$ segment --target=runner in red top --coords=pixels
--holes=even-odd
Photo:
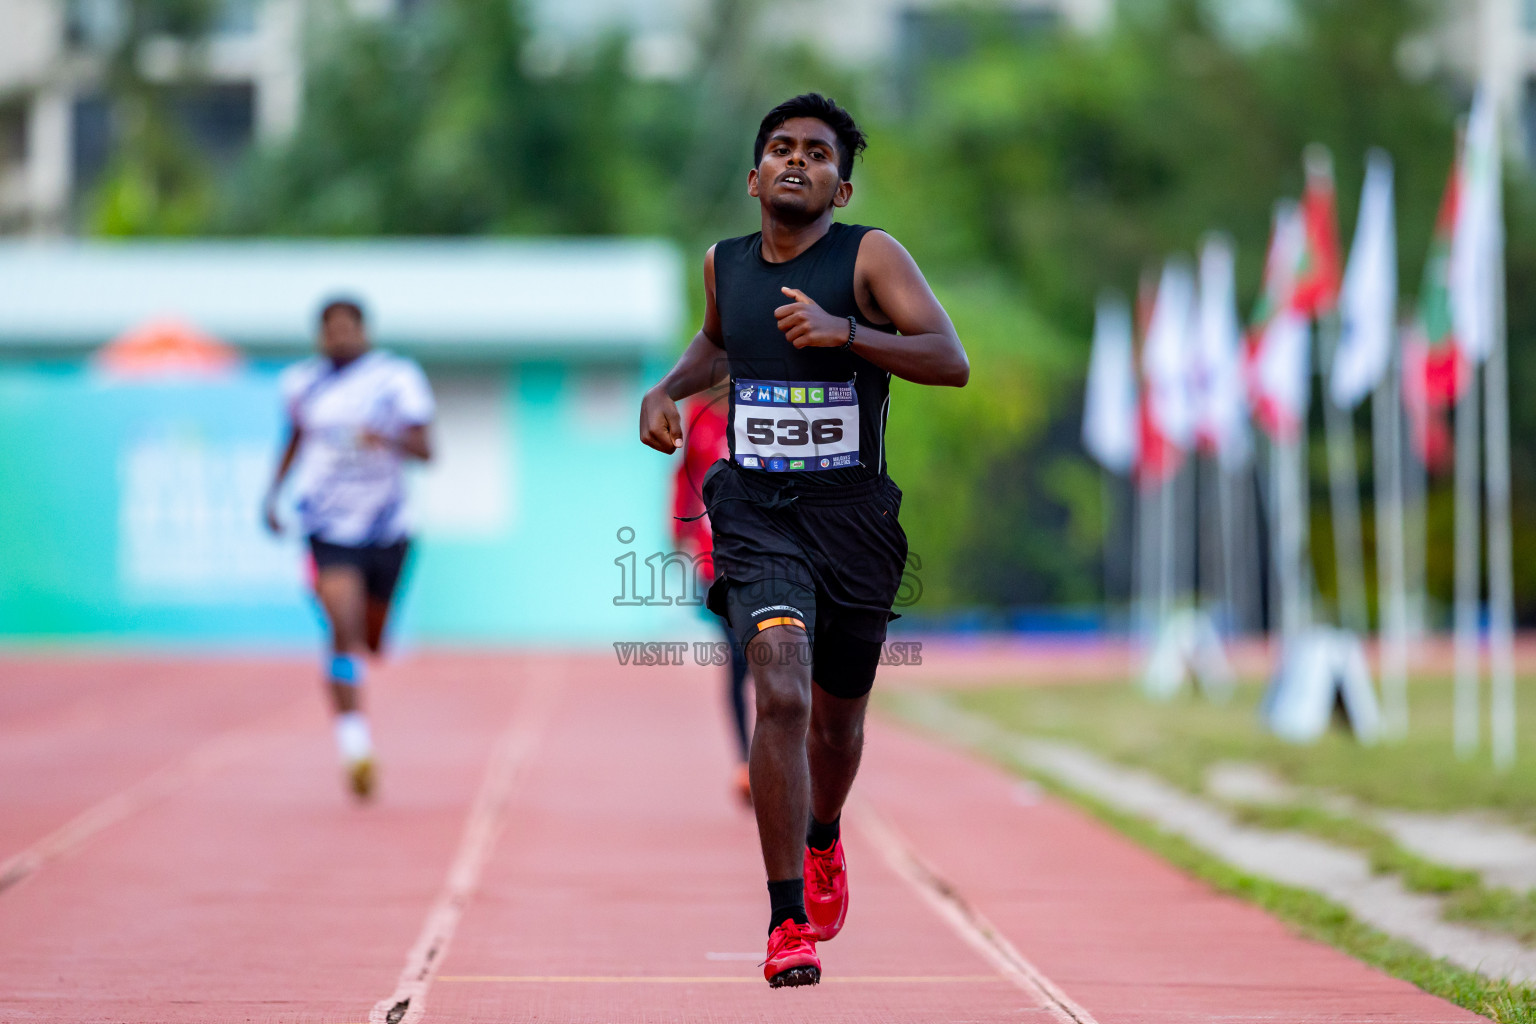
[[[685,440],[682,462],[675,476],[673,517],[675,541],[679,550],[694,558],[705,586],[714,583],[713,542],[709,521],[700,492],[704,475],[712,464],[728,455],[726,407],[727,399],[724,389],[717,388],[690,401],[684,408]],[[748,668],[745,652],[728,623],[701,606],[702,613],[722,631],[730,653],[730,670],[727,690],[738,760],[732,783],[733,790],[743,803],[750,805],[751,797],[748,762],[749,750],[746,692]]]

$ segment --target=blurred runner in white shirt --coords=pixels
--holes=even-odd
[[[284,370],[279,382],[289,422],[288,439],[263,508],[267,525],[275,534],[283,529],[276,510],[279,490],[296,463],[297,511],[313,557],[315,591],[332,629],[332,648],[326,674],[336,713],[336,739],[351,788],[360,799],[371,795],[374,783],[373,748],[360,697],[367,670],[364,653],[379,654],[390,606],[409,548],[403,467],[406,459],[428,460],[431,456],[430,428],[435,404],[424,374],[414,361],[371,349],[360,304],[341,298],[324,305],[320,317],[319,355]]]

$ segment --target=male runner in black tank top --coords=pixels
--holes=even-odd
[[[758,710],[750,757],[751,787],[770,892],[771,916],[765,975],[773,987],[818,983],[821,967],[814,945],[837,934],[848,910],[846,867],[837,827],[860,760],[865,710],[908,549],[897,519],[901,494],[885,472],[884,431],[890,374],[920,384],[964,386],[970,367],[954,328],[907,251],[884,231],[833,222],[833,211],[850,202],[852,161],[866,140],[847,112],[819,94],[806,94],[776,106],[761,122],[747,192],[761,204],[761,232],[715,245],[705,257],[705,323],[670,373],[644,396],[639,423],[642,442],[670,455],[684,444],[677,402],[730,376],[730,458],[712,466],[702,488],[715,539],[711,609],[727,618],[752,660]]]

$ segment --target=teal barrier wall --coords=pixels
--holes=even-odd
[[[273,540],[259,527],[258,510],[282,428],[274,367],[257,367],[217,383],[147,384],[112,382],[81,368],[0,367],[0,639],[10,642],[50,641],[248,646],[314,644],[320,631],[305,585],[301,545],[296,537]],[[636,552],[643,577],[647,555],[670,549],[670,460],[637,444],[634,427],[644,382],[659,369],[549,362],[459,369],[428,367],[441,407],[437,463],[415,482],[420,538],[399,611],[398,634],[409,643],[610,645],[613,641],[699,638],[710,634],[695,610],[662,603],[622,607],[619,559]],[[642,578],[639,593],[662,601]]]

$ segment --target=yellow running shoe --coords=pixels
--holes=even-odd
[[[349,785],[352,793],[361,801],[367,801],[372,797],[375,784],[375,770],[374,763],[371,757],[363,757],[351,762],[347,771]]]

